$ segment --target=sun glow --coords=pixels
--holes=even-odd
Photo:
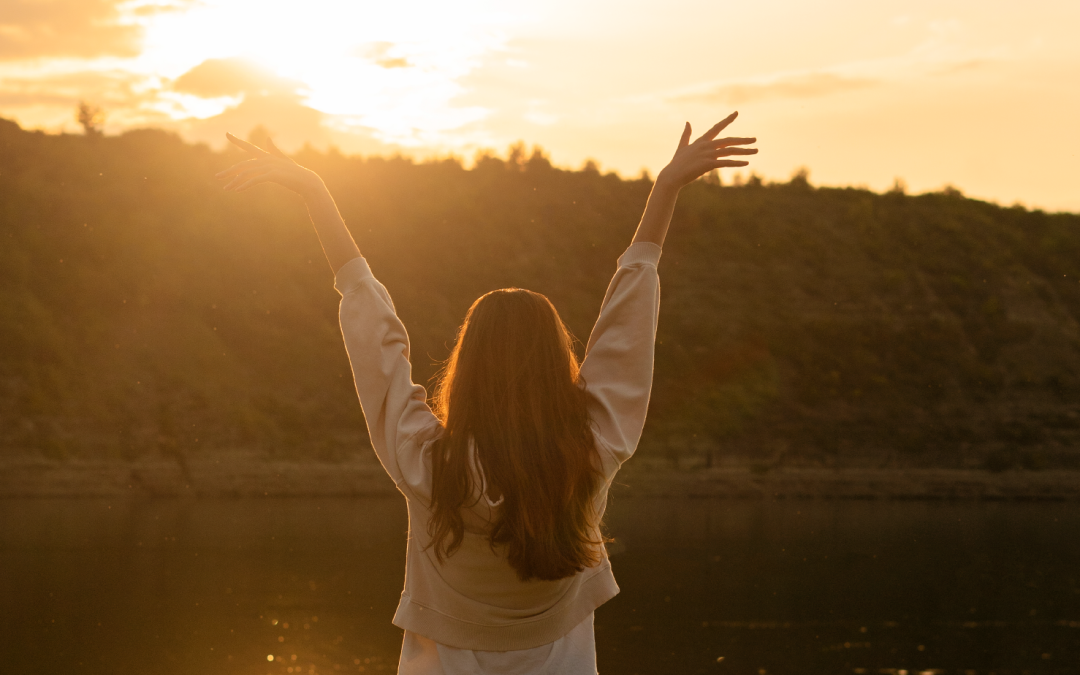
[[[267,0],[122,0],[102,4],[111,14],[84,12],[83,21],[105,32],[78,57],[6,59],[4,40],[30,46],[35,36],[0,17],[0,81],[9,96],[3,112],[25,123],[53,130],[76,131],[72,111],[77,100],[88,99],[107,110],[107,123],[115,129],[144,125],[166,126],[195,139],[221,143],[223,125],[243,134],[256,123],[281,132],[286,146],[314,140],[317,145],[338,144],[349,150],[349,141],[366,137],[374,147],[458,147],[483,140],[483,132],[463,128],[483,121],[489,109],[456,101],[465,91],[459,80],[506,46],[508,31],[527,18],[492,0],[428,1],[401,3],[306,0],[302,3]]]
[[[521,19],[497,8],[497,3],[478,0],[470,2],[379,3],[309,0],[305,3],[226,0],[195,5],[184,11],[161,13],[145,23],[145,50],[137,59],[144,70],[166,74],[175,80],[207,59],[243,59],[260,65],[280,79],[279,93],[294,96],[297,101],[327,115],[331,128],[367,127],[383,140],[404,145],[430,142],[441,133],[484,118],[485,110],[475,107],[455,107],[453,99],[463,91],[456,80],[470,71],[486,55],[503,47],[505,27]],[[206,98],[165,91],[169,113],[176,119],[207,116],[235,106],[238,95]]]
[[[30,128],[78,133],[74,110],[84,100],[104,110],[106,135],[151,125],[221,148],[225,130],[244,136],[261,124],[287,152],[308,143],[349,153],[472,156],[474,150],[505,148],[519,140],[540,145],[559,166],[580,166],[590,157],[626,175],[658,171],[670,156],[673,137],[688,119],[697,129],[738,108],[741,130],[763,139],[752,169],[767,179],[786,180],[800,165],[811,168],[813,183],[887,188],[901,177],[914,193],[954,184],[969,195],[1052,208],[1080,209],[1074,178],[1080,140],[1074,121],[1080,113],[1080,46],[1073,33],[1080,20],[1080,4],[1048,0],[977,7],[963,0],[909,0],[900,5],[839,0],[720,3],[703,0],[485,0],[373,2],[369,0],[6,0],[0,13],[0,116]],[[1024,146],[1022,161],[992,140],[1017,124],[1038,129],[1053,142]]]

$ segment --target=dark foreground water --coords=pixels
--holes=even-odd
[[[614,569],[623,593],[597,612],[598,659],[602,675],[645,673],[775,674],[818,673],[1080,673],[1080,507],[1063,504],[680,501],[620,499],[609,511]],[[175,674],[392,673],[396,668],[401,632],[389,623],[402,585],[406,518],[401,499],[125,501],[65,500],[0,500],[0,668],[11,673]]]

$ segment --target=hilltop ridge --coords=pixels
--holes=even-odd
[[[725,186],[699,181],[683,191],[661,264],[662,302],[653,399],[641,453],[677,466],[833,467],[1080,468],[1080,215],[999,207],[949,191],[915,196],[847,188],[816,188],[799,175],[788,183]],[[0,119],[0,415],[0,452],[90,458],[184,457],[237,449],[290,458],[342,459],[364,450],[366,438],[338,329],[332,279],[298,197],[272,187],[225,195],[210,178],[237,158],[153,129],[100,138],[28,132]],[[377,276],[386,284],[412,337],[414,378],[425,383],[445,356],[470,301],[494,287],[522,286],[548,294],[578,338],[586,339],[618,256],[629,241],[651,186],[648,180],[553,168],[543,154],[485,157],[469,170],[453,159],[419,164],[400,158],[363,158],[304,150],[295,158],[322,174]]]

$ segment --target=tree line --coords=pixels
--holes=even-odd
[[[661,264],[662,299],[654,392],[641,455],[687,468],[736,462],[765,470],[774,466],[970,466],[994,469],[1080,466],[1080,215],[991,205],[950,190],[922,195],[812,186],[802,172],[786,183],[699,181],[683,191]],[[0,450],[58,457],[126,457],[240,451],[287,457],[333,459],[366,452],[366,436],[338,328],[332,278],[298,197],[268,185],[238,195],[222,193],[211,176],[239,158],[150,128],[115,136],[42,134],[0,122]],[[470,302],[487,290],[512,285],[548,294],[575,334],[585,342],[619,254],[628,243],[652,185],[647,176],[627,180],[588,165],[577,172],[553,167],[542,152],[518,148],[505,157],[482,155],[470,169],[454,158],[427,162],[303,150],[295,158],[322,175],[377,276],[387,287],[411,335],[414,379],[424,383],[435,373]]]

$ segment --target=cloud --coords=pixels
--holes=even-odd
[[[226,110],[220,114],[203,120],[188,120],[180,123],[189,138],[206,141],[216,145],[222,142],[227,131],[244,138],[253,127],[262,126],[268,129],[275,140],[284,146],[295,147],[307,142],[320,146],[326,145],[329,140],[327,132],[322,123],[324,115],[320,112],[304,105],[294,96],[286,94],[249,95],[237,106]]]
[[[297,96],[285,94],[246,95],[241,103],[215,116],[204,119],[189,119],[174,121],[169,127],[181,133],[188,141],[205,142],[214,147],[226,146],[224,134],[230,132],[245,139],[256,126],[266,129],[276,144],[289,153],[306,144],[319,148],[336,147],[347,153],[374,154],[390,154],[405,151],[401,146],[385,142],[376,137],[375,130],[355,125],[343,125],[339,119],[303,104]]]
[[[375,42],[363,46],[355,50],[355,54],[360,57],[368,60],[380,67],[387,69],[412,67],[414,65],[406,58],[398,56],[393,56],[389,53],[396,47],[392,42]]]
[[[1,0],[0,5],[0,60],[13,60],[49,57],[68,57],[91,58],[106,56],[134,57],[140,53],[143,33],[142,20],[153,15],[184,10],[199,0]]]
[[[143,30],[142,22],[153,15],[184,10],[199,0],[1,0],[0,5],[0,61],[52,57],[92,58],[106,56],[133,57],[140,53]]]
[[[299,93],[289,90],[295,83],[258,71],[211,67],[202,68],[201,64],[184,75],[195,73],[177,86],[178,80],[170,83],[119,70],[99,71],[80,70],[71,72],[0,77],[0,117],[15,119],[26,128],[44,127],[52,131],[78,132],[74,111],[80,100],[88,100],[104,109],[106,132],[112,134],[134,127],[155,126],[180,133],[189,141],[206,142],[215,147],[224,147],[226,130],[245,138],[257,125],[269,129],[276,143],[288,150],[294,150],[307,143],[323,148],[334,145],[346,151],[369,154],[399,152],[404,149],[380,141],[372,130],[353,124],[344,127],[333,117],[305,105]],[[224,99],[235,98],[221,112],[202,119],[184,116],[189,98],[218,104]],[[217,95],[223,92],[238,93],[235,97]],[[177,93],[186,97],[178,102]]]
[[[935,75],[940,75],[945,76],[979,70],[983,70],[993,65],[991,59],[981,58],[975,58],[953,63],[945,63],[931,72]]]
[[[305,142],[324,147],[332,141],[324,123],[326,115],[304,103],[302,95],[303,83],[280,76],[257,63],[240,57],[229,58],[205,60],[174,80],[169,87],[171,91],[204,99],[234,99],[221,113],[201,119],[190,118],[176,121],[187,138],[219,145],[227,131],[243,137],[254,127],[268,128],[272,137],[284,147],[298,147]]]
[[[154,87],[157,78],[118,69],[98,70],[73,70],[66,72],[17,72],[13,76],[0,67],[0,116],[16,119],[26,128],[43,128],[54,132],[79,130],[75,118],[76,105],[84,100],[101,107],[105,114],[105,129],[107,133],[116,133],[128,127],[170,123],[171,119],[165,112],[153,109],[159,93]]]
[[[107,107],[129,107],[141,101],[152,99],[153,93],[142,91],[145,77],[120,70],[96,71],[84,71],[28,76],[6,76],[0,79],[0,105],[11,106],[45,105],[64,106],[73,109],[80,100],[89,100]]]
[[[141,29],[138,25],[121,23],[120,0],[56,0],[45,2],[38,0],[4,0],[0,5],[0,59],[17,59],[35,57],[93,57],[109,55],[122,56],[138,55]]]
[[[389,69],[410,67],[411,65],[407,59],[399,57],[396,58],[388,57],[375,60],[374,63],[381,67]]]
[[[851,77],[822,72],[790,75],[765,81],[753,82],[738,82],[713,86],[707,90],[673,96],[671,100],[704,103],[723,103],[735,105],[771,98],[806,98],[819,97],[841,92],[867,88],[878,84],[878,80],[869,78]]]
[[[182,12],[190,8],[194,5],[199,4],[200,0],[136,0],[134,1],[128,0],[123,3],[125,7],[129,9],[132,15],[140,17],[147,17],[175,12]]]
[[[294,94],[302,87],[302,83],[281,77],[253,62],[241,58],[207,59],[177,78],[172,85],[173,90],[205,98],[214,98],[247,94],[269,95]]]
[[[986,71],[1002,59],[1001,50],[977,51],[961,49],[943,37],[955,27],[950,23],[932,26],[934,35],[905,54],[891,57],[835,64],[829,71],[777,73],[771,76],[740,81],[703,84],[669,93],[661,97],[669,101],[713,104],[718,103],[736,105],[768,99],[798,99],[815,98],[880,86],[885,84],[934,77],[954,76]]]

